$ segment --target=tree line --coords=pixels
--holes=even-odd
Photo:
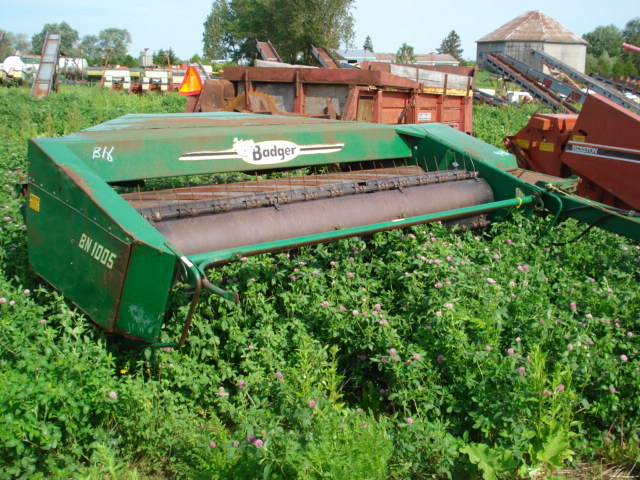
[[[211,9],[203,24],[203,57],[209,60],[253,61],[257,55],[256,42],[270,40],[285,62],[310,64],[314,62],[312,51],[315,45],[336,51],[342,45],[352,47],[354,35],[354,18],[352,12],[356,0],[212,0]],[[139,63],[127,52],[132,38],[126,29],[108,28],[95,35],[80,36],[68,23],[45,24],[41,31],[28,39],[27,35],[0,30],[0,60],[16,51],[40,54],[47,31],[61,33],[61,51],[66,55],[86,58],[90,64],[101,65],[106,62],[134,67]],[[622,51],[622,42],[640,46],[640,16],[628,21],[623,30],[614,25],[600,26],[582,36],[587,42],[586,73],[599,73],[618,77],[640,74],[640,54]],[[437,53],[451,55],[463,63],[460,35],[453,29],[442,41]],[[151,53],[155,65],[177,64],[181,62],[170,48],[156,50]],[[395,54],[398,63],[415,63],[414,48],[404,42]],[[373,52],[373,39],[367,35],[363,49]],[[197,54],[190,61],[201,60]]]
[[[618,77],[640,74],[640,54],[633,52],[624,52],[621,47],[623,42],[640,47],[640,17],[636,17],[626,23],[622,30],[614,25],[600,26],[582,37],[588,42],[585,72],[589,74],[596,73]]]
[[[132,41],[131,35],[126,29],[114,28],[107,28],[95,35],[91,34],[80,37],[79,33],[66,22],[59,23],[48,23],[44,25],[41,31],[35,34],[29,39],[26,34],[9,32],[0,29],[0,60],[15,53],[40,55],[42,50],[47,33],[60,33],[60,51],[63,56],[85,58],[90,65],[103,65],[107,63],[111,65],[121,65],[131,67],[138,67],[138,59],[133,57],[127,50]],[[169,49],[160,49],[151,53],[154,65],[176,64],[181,62],[170,47]],[[141,56],[147,52],[140,52]]]
[[[205,58],[214,59],[228,59],[234,61],[253,61],[257,55],[256,42],[270,40],[284,62],[311,64],[315,62],[312,53],[314,45],[336,51],[342,44],[350,48],[354,35],[354,19],[352,13],[355,1],[351,0],[213,0],[211,10],[204,23],[203,50]],[[460,38],[453,30],[443,41],[437,53],[448,53],[462,61],[462,53]],[[397,62],[408,63],[415,61],[414,48],[403,42],[396,55]],[[371,37],[367,36],[362,48],[373,53],[373,43]]]
[[[291,63],[313,63],[313,46],[320,46],[329,49],[338,49],[341,44],[350,44],[354,35],[354,21],[351,11],[355,0],[213,0],[211,11],[204,22],[203,51],[205,58],[252,61],[257,57],[256,41],[269,41],[273,44],[282,60]]]

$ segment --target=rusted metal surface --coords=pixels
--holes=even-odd
[[[616,90],[636,97],[636,102],[640,102],[640,79],[631,77],[621,78],[600,74],[592,74],[591,76],[596,80]],[[634,97],[630,97],[631,100]]]
[[[588,87],[588,89],[640,115],[640,105],[626,98],[625,95],[608,86],[597,81],[546,52],[539,49],[531,49],[531,56],[541,59],[544,64],[561,72],[571,78]]]
[[[578,194],[605,203],[624,208],[630,207],[635,210],[640,210],[640,190],[638,186],[640,179],[640,137],[637,133],[640,129],[640,116],[603,97],[598,98],[591,96],[585,104],[576,122],[573,135],[567,144],[564,162],[584,179],[578,187]]]
[[[529,11],[519,16],[476,41],[478,43],[496,42],[505,41],[539,41],[559,43],[580,44],[587,44],[585,40],[569,30],[554,19],[539,11]]]
[[[317,47],[313,46],[312,48],[312,52],[314,56],[318,61],[323,68],[337,69],[341,67],[335,62],[335,61],[327,49],[321,47]]]
[[[333,230],[387,221],[489,202],[493,199],[491,190],[486,183],[477,179],[476,173],[463,170],[428,172],[416,165],[402,165],[388,167],[281,178],[277,178],[123,194],[123,198],[154,225],[178,249],[188,255],[272,241],[282,238],[292,238]]]
[[[437,172],[426,172],[417,165],[402,166],[321,174],[236,182],[232,183],[185,187],[155,191],[148,191],[123,194],[122,197],[148,219],[157,221],[200,214],[225,212],[231,210],[283,205],[281,204],[361,193],[370,193],[381,190],[400,189],[408,187],[475,178],[471,172],[457,170]]]
[[[475,70],[462,67],[457,71],[447,66],[443,72],[438,71],[440,67],[424,68],[413,68],[401,65],[392,74],[388,67],[366,67],[361,70],[258,67],[226,67],[221,75],[233,86],[235,94],[232,100],[226,100],[220,95],[210,100],[212,93],[221,89],[216,80],[205,82],[200,98],[188,104],[186,111],[211,111],[223,108],[228,111],[239,111],[285,115],[295,115],[377,123],[398,124],[441,122],[466,133],[472,133],[473,89]],[[251,94],[259,94],[252,99]]]
[[[487,56],[487,62],[493,64],[496,70],[503,74],[503,78],[513,78],[535,97],[542,95],[549,96],[543,101],[551,106],[557,105],[558,110],[568,110],[568,113],[578,113],[573,104],[584,103],[587,94],[569,77],[561,73],[557,75],[547,74],[540,70],[505,53],[494,53]]]
[[[273,82],[294,83],[298,81],[304,83],[369,85],[378,87],[419,88],[418,83],[392,75],[386,72],[367,70],[325,69],[304,68],[250,67],[226,67],[221,74],[223,78],[233,82]]]
[[[31,89],[31,95],[35,98],[40,98],[48,96],[55,87],[56,73],[61,36],[59,33],[47,33],[43,47],[41,61]]]
[[[380,71],[411,80],[421,85],[423,89],[431,89],[435,93],[469,95],[469,89],[473,89],[477,69],[475,67],[455,66],[437,66],[372,62],[367,62],[362,63],[362,70],[369,71]]]
[[[487,63],[505,77],[519,85],[530,93],[533,97],[555,110],[564,113],[576,113],[577,109],[566,100],[557,94],[550,88],[543,83],[541,83],[526,70],[524,70],[501,54],[496,53],[487,55],[486,59]]]
[[[206,252],[216,249],[226,249],[274,241],[284,238],[295,238],[324,232],[389,221],[491,202],[493,198],[492,190],[485,181],[475,179],[431,184],[427,186],[411,186],[400,189],[380,190],[368,193],[317,198],[312,201],[300,201],[259,208],[232,210],[215,215],[199,215],[172,219],[155,223],[155,227],[178,249],[188,255]]]
[[[276,50],[273,46],[270,41],[265,42],[257,41],[257,47],[259,56],[262,60],[274,62],[282,62],[282,61],[278,54]]]
[[[204,82],[208,87],[203,89],[200,94],[187,97],[186,111],[196,111],[209,112],[223,109],[235,96],[234,88],[232,83],[225,80],[218,79],[214,81],[208,80]]]

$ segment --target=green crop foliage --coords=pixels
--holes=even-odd
[[[517,213],[481,232],[457,231],[435,224],[377,234],[367,239],[354,238],[279,254],[251,257],[222,267],[214,274],[225,289],[240,293],[240,304],[229,304],[212,295],[201,299],[187,345],[179,349],[127,350],[116,339],[109,338],[29,268],[20,197],[14,192],[26,163],[26,139],[32,136],[60,136],[130,112],[182,112],[185,100],[178,95],[137,97],[95,88],[63,87],[59,93],[34,102],[20,87],[0,91],[0,317],[0,479],[35,478],[138,479],[275,479],[544,478],[579,464],[593,465],[593,478],[607,462],[632,466],[639,455],[640,333],[640,247],[623,238],[593,229],[579,241],[573,241],[586,227],[570,221],[548,231],[548,220],[543,217],[524,218]],[[496,145],[526,124],[532,109],[475,107],[475,134]],[[179,321],[167,324],[162,339],[170,342],[179,336]],[[187,313],[178,308],[177,320]]]

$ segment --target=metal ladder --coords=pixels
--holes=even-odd
[[[282,61],[276,50],[273,46],[270,41],[262,42],[258,41],[257,46],[259,54],[262,60],[275,62],[282,63]]]
[[[563,99],[548,87],[538,82],[536,78],[531,75],[530,71],[530,67],[526,66],[527,70],[522,70],[512,63],[504,55],[497,53],[487,54],[486,60],[489,65],[510,80],[515,82],[544,104],[555,110],[565,113],[576,113],[577,111],[571,104]]]
[[[43,47],[41,60],[31,90],[31,96],[35,98],[41,98],[49,95],[55,83],[58,59],[61,37],[60,33],[47,33]]]
[[[640,105],[630,102],[625,96],[601,83],[589,76],[578,71],[554,57],[545,52],[538,49],[532,49],[532,55],[542,60],[542,62],[553,68],[557,69],[571,78],[588,86],[589,89],[632,111],[640,115]]]
[[[208,74],[203,65],[201,62],[193,62],[195,63],[190,63],[189,66],[193,67],[197,70],[200,77],[203,82],[211,79],[210,75]]]
[[[635,83],[629,82],[623,79],[619,79],[609,76],[601,74],[592,74],[592,77],[596,80],[618,91],[634,95],[640,95],[640,83]]]
[[[541,71],[526,64],[506,54],[499,54],[512,65],[521,71],[526,73],[531,77],[535,79],[544,86],[549,88],[555,92],[562,95],[567,99],[575,103],[583,103],[586,98],[586,94],[577,87],[546,74]]]
[[[315,58],[316,58],[323,68],[329,68],[336,69],[341,68],[334,60],[329,53],[325,48],[312,46],[312,52]]]

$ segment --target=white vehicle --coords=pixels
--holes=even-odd
[[[103,79],[102,83],[103,87],[111,89],[129,91],[131,88],[131,77],[129,69],[105,69],[103,75],[102,79]]]
[[[33,74],[37,72],[38,68],[38,64],[30,63],[25,63],[19,55],[13,55],[6,58],[2,64],[2,73],[0,76],[4,83],[13,82],[23,84],[33,76]]]
[[[165,93],[169,91],[173,83],[172,73],[170,70],[160,69],[146,69],[144,72],[144,76],[142,80],[142,90],[144,94],[150,91],[158,91]]]

